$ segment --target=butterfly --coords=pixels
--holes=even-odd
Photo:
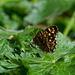
[[[56,49],[57,42],[56,37],[58,30],[57,26],[51,26],[49,27],[44,30],[39,31],[36,35],[36,36],[33,37],[33,41],[35,45],[38,45],[41,50],[42,48],[42,51],[49,52],[53,52],[54,50],[55,49]]]

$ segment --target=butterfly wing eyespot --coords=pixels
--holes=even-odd
[[[37,36],[33,36],[33,40],[35,44],[39,46],[42,50],[42,51],[49,52],[53,52],[54,50],[55,49],[56,49],[57,42],[56,41],[56,35],[58,31],[58,30],[57,26],[51,26],[49,27],[44,30],[42,30],[35,35]]]

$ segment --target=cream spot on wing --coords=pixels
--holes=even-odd
[[[53,30],[55,29],[53,28],[52,28]]]
[[[54,31],[51,32],[54,33]]]
[[[46,35],[43,36],[46,37]]]
[[[43,34],[43,31],[40,32]]]
[[[50,40],[49,40],[50,42],[52,41]]]
[[[51,33],[51,29],[49,28],[48,29]]]
[[[51,36],[50,32],[48,35]]]
[[[53,38],[51,37],[50,37],[51,39]]]

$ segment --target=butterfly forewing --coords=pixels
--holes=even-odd
[[[50,43],[54,41],[56,37],[56,35],[58,31],[57,26],[51,26],[46,29],[45,30],[47,34],[48,43],[49,41]]]

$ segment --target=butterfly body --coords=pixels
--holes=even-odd
[[[33,40],[35,44],[39,46],[43,51],[49,52],[53,52],[53,50],[54,50],[56,45],[57,45],[56,41],[55,37],[56,39],[56,35],[58,31],[57,26],[51,26],[47,28],[44,30],[40,30],[42,31],[38,32],[36,36],[34,36]]]

